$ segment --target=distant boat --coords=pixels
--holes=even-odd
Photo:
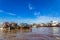
[[[3,30],[3,28],[0,28],[0,30]]]
[[[35,24],[34,26],[31,27],[36,28]]]
[[[4,28],[0,28],[0,31],[6,30]]]

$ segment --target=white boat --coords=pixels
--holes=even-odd
[[[35,26],[31,26],[34,28],[38,27],[34,25]]]
[[[0,28],[0,30],[5,30],[2,28]]]

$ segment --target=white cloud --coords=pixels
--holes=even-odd
[[[7,13],[10,15],[15,16],[17,14],[11,13]]]
[[[60,17],[56,17],[44,16],[39,16],[41,17],[37,17],[35,20],[36,23],[45,23],[49,22],[53,20],[59,21],[59,19]]]
[[[5,11],[1,10],[0,9],[0,13]]]
[[[35,12],[34,15],[35,16],[39,17],[40,16],[40,12]]]
[[[17,19],[19,23],[23,22],[28,23],[32,23],[30,24],[35,23],[47,23],[51,21],[55,20],[60,22],[59,18],[60,18],[60,17],[55,17],[44,16],[40,16],[32,19],[28,18],[21,19],[23,18]]]
[[[49,22],[53,20],[59,21],[60,23],[60,17],[56,17],[44,16],[40,16],[32,19],[30,18],[23,18],[19,17],[12,19],[14,18],[10,18],[4,19],[4,21],[13,22],[17,22],[19,24],[23,22],[24,23],[30,23],[28,24],[37,23],[45,23]],[[1,19],[0,22],[3,22],[3,19]]]
[[[0,13],[11,15],[13,15],[13,16],[17,14],[6,12],[2,10],[0,10]]]
[[[29,10],[30,10],[34,9],[32,5],[30,4],[28,4],[28,6]]]

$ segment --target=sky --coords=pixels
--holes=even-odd
[[[50,20],[55,20],[60,22],[60,0],[0,0],[0,23],[7,21],[5,22],[10,22],[23,23],[21,22],[28,23],[46,23],[52,21]]]

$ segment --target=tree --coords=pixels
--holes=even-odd
[[[3,28],[8,28],[9,27],[9,23],[8,22],[4,22],[2,25]]]

